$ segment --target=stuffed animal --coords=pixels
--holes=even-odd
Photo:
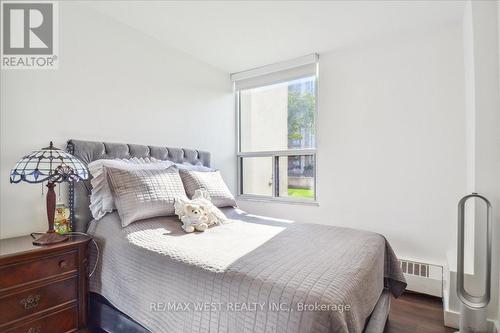
[[[186,197],[180,197],[176,198],[174,203],[175,213],[183,223],[182,227],[185,232],[190,233],[194,231],[204,231],[210,227],[217,225],[221,225],[230,222],[224,214],[211,202],[210,197],[207,191],[203,189],[197,189],[191,200]]]
[[[204,189],[196,189],[191,201],[202,206],[206,212],[208,217],[208,225],[210,226],[215,225],[219,225],[224,224],[230,222],[227,218],[211,201],[209,193]]]
[[[182,227],[186,233],[190,233],[195,231],[205,231],[208,227],[208,217],[206,212],[204,208],[200,205],[192,203],[184,204],[183,211],[184,214],[180,218],[183,223]]]

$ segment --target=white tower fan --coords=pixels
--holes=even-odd
[[[473,194],[467,195],[460,200],[458,206],[458,242],[457,275],[457,293],[458,297],[461,302],[460,309],[460,314],[459,333],[488,333],[487,310],[487,306],[490,300],[491,282],[491,266],[492,244],[492,210],[490,202],[485,197],[474,192]],[[477,198],[485,202],[486,206],[487,239],[486,258],[485,287],[484,295],[478,296],[472,295],[465,290],[464,282],[464,246],[465,206],[467,199]]]

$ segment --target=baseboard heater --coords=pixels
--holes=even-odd
[[[443,293],[443,268],[444,267],[427,263],[413,261],[402,259],[398,260],[407,282],[407,290],[430,295],[438,297],[442,297]]]

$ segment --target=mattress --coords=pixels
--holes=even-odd
[[[372,232],[322,225],[295,222],[252,215],[235,208],[227,208],[222,211],[231,219],[230,223],[212,228],[202,233],[185,234],[177,217],[166,217],[143,220],[122,228],[117,213],[109,214],[97,222],[91,222],[88,232],[94,236],[100,247],[97,269],[90,281],[90,290],[102,295],[116,307],[152,332],[361,332],[385,287],[397,297],[407,286],[393,251],[383,236]]]

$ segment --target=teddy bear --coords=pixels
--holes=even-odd
[[[202,189],[197,189],[191,200],[186,197],[179,197],[175,198],[174,207],[174,211],[175,213],[183,224],[182,229],[188,233],[195,231],[204,231],[212,226],[225,224],[231,222],[211,201],[210,196],[206,190]]]
[[[184,214],[180,218],[183,223],[182,227],[186,233],[190,233],[195,231],[205,231],[208,227],[208,218],[207,214],[202,206],[197,204],[192,203],[184,204],[183,211]]]
[[[227,218],[212,202],[209,193],[204,189],[197,189],[194,194],[192,198],[191,202],[201,205],[205,211],[207,215],[208,219],[208,226],[224,224],[230,222]]]

